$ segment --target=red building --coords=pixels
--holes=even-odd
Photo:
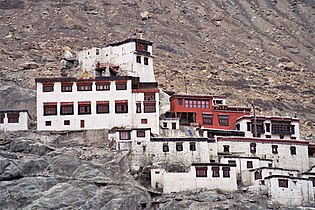
[[[180,119],[180,125],[195,125],[199,127],[211,128],[220,129],[233,130],[235,129],[236,119],[242,116],[250,114],[250,108],[242,107],[230,107],[226,105],[225,97],[219,96],[195,95],[179,95],[175,94],[170,97],[170,112],[176,117]]]

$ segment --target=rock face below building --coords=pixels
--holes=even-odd
[[[1,142],[0,149],[0,205],[2,209],[64,209],[71,208],[94,209],[149,209],[155,207],[159,209],[240,209],[254,209],[281,208],[275,204],[269,202],[265,196],[259,196],[242,191],[231,193],[226,193],[220,190],[214,191],[193,191],[182,193],[163,194],[143,188],[138,182],[143,174],[131,175],[128,160],[128,153],[119,153],[115,151],[113,142],[103,137],[102,131],[74,132],[61,132],[57,133],[24,131],[8,133],[0,135]],[[138,181],[133,178],[137,177]]]

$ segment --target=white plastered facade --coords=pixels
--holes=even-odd
[[[12,131],[27,130],[29,129],[30,119],[28,112],[25,110],[12,110],[8,111],[0,111],[0,115],[4,116],[3,121],[3,123],[0,123],[0,131]],[[19,117],[18,118],[18,122],[14,123],[10,123],[8,119],[8,113],[13,113],[11,112],[18,113]]]

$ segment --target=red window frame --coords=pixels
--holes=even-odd
[[[97,101],[96,104],[96,113],[99,114],[110,113],[109,105],[109,101]]]
[[[60,107],[60,115],[73,115],[74,113],[74,109],[73,102],[61,102]]]
[[[91,102],[89,101],[85,101],[87,102],[78,102],[78,115],[86,115],[91,114]]]
[[[110,90],[110,82],[109,81],[107,82],[96,82],[96,91],[106,91]]]
[[[223,177],[225,178],[229,178],[230,176],[230,167],[222,167],[223,173]]]
[[[115,113],[128,113],[128,101],[115,101]]]
[[[155,113],[156,111],[156,103],[154,102],[144,102],[144,113]]]
[[[119,139],[122,140],[131,140],[131,132],[129,131],[119,131]]]
[[[141,124],[148,124],[148,120],[146,119],[141,119]]]
[[[54,90],[54,83],[45,83],[41,84],[43,85],[43,92],[53,92]]]
[[[82,83],[78,82],[77,85],[77,91],[92,91],[92,83]]]
[[[116,90],[127,90],[127,81],[116,81]]]
[[[149,65],[149,59],[146,57],[144,57],[144,65]]]
[[[57,115],[57,102],[51,102],[47,103],[44,103],[43,106],[43,115],[46,116],[50,116]]]
[[[0,124],[4,124],[5,113],[4,115],[4,113],[0,113]]]
[[[212,177],[220,177],[219,171],[219,167],[215,166],[213,166],[212,169]]]
[[[137,137],[145,137],[145,130],[137,130]]]
[[[9,112],[8,114],[7,112],[8,123],[19,123],[19,119],[20,115],[18,112]]]
[[[61,92],[72,92],[73,83],[61,83]]]

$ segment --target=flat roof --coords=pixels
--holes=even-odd
[[[214,139],[210,139],[205,137],[173,137],[175,138],[171,137],[154,137],[150,139],[151,141],[162,142],[173,142],[190,141],[200,141],[211,142],[215,142],[215,140]]]
[[[299,121],[299,118],[295,118],[287,116],[256,116],[256,120],[263,120],[280,121],[290,121],[288,122],[295,121]],[[239,121],[243,119],[254,119],[254,116],[252,115],[245,115],[243,116],[242,116],[236,119],[236,121]]]
[[[250,171],[254,171],[264,169],[271,169],[275,170],[290,171],[299,172],[299,170],[289,169],[282,168],[272,167],[260,167],[258,168],[248,170]]]
[[[208,163],[192,163],[192,166],[225,166],[236,167],[236,164],[230,164],[220,163],[214,162],[210,162]]]
[[[268,143],[272,143],[289,144],[301,144],[308,145],[309,143],[308,141],[296,140],[292,140],[274,139],[266,139],[258,138],[240,137],[217,137],[217,141],[225,141],[242,142],[251,142]]]
[[[27,112],[28,114],[28,110],[20,109],[7,109],[5,110],[0,110],[0,113],[5,113],[20,112]]]
[[[135,38],[130,38],[126,39],[122,41],[113,43],[106,45],[107,46],[117,46],[127,43],[131,42],[135,42],[146,45],[152,45],[153,43],[153,42],[146,40]]]
[[[269,159],[257,157],[247,157],[249,156],[244,157],[235,155],[224,155],[223,157],[227,159],[229,158],[233,158],[248,159],[257,159],[265,161],[274,161],[271,159]]]
[[[107,81],[124,80],[138,80],[139,82],[140,78],[139,77],[125,76],[111,76],[107,77],[97,77],[93,78],[83,79],[72,77],[59,77],[39,78],[35,78],[35,82],[43,83],[44,82],[76,82],[93,81]]]
[[[170,100],[173,100],[175,98],[186,98],[201,99],[208,99],[219,98],[224,99],[227,97],[223,96],[216,96],[212,95],[198,94],[193,95],[191,94],[173,94],[170,98]]]
[[[310,180],[307,178],[295,177],[284,175],[270,175],[272,176],[268,176],[263,179],[279,178],[293,179],[306,180]]]

